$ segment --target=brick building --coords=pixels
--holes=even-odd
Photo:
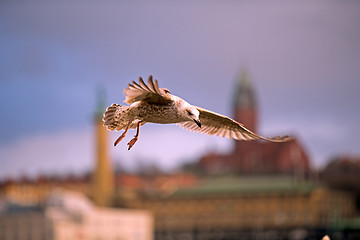
[[[196,165],[196,169],[207,174],[240,173],[245,174],[287,174],[296,175],[299,177],[305,177],[310,170],[310,163],[306,152],[298,139],[294,138],[293,140],[283,143],[277,143],[262,141],[240,141],[234,140],[234,148],[231,153],[222,155],[214,152],[210,152],[202,157]],[[243,124],[251,131],[258,132],[258,115],[257,100],[255,92],[251,82],[247,74],[243,73],[237,83],[236,92],[234,97],[233,108],[234,116],[235,120]]]

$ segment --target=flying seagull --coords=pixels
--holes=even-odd
[[[153,81],[153,77],[150,75],[146,84],[140,76],[138,82],[132,81],[124,91],[125,98],[124,102],[131,106],[125,106],[113,104],[107,108],[103,116],[104,126],[109,130],[124,131],[120,137],[114,143],[114,147],[125,137],[128,130],[137,128],[136,134],[132,140],[128,143],[128,150],[131,149],[138,139],[140,126],[146,123],[173,124],[177,124],[188,130],[205,134],[225,137],[238,140],[253,140],[260,139],[275,142],[283,142],[292,139],[287,136],[268,138],[263,137],[247,129],[243,125],[228,117],[190,104],[181,98],[171,94],[169,90],[165,88],[159,88],[157,80]]]

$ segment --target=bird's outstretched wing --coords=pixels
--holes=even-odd
[[[287,136],[268,138],[263,137],[247,129],[241,124],[230,118],[202,108],[196,107],[200,113],[201,128],[197,126],[194,122],[190,121],[179,123],[180,126],[188,130],[205,134],[226,137],[231,139],[242,140],[251,140],[260,139],[275,142],[283,142],[293,139]]]
[[[168,90],[163,88],[159,88],[157,80],[153,81],[153,78],[151,74],[146,85],[145,83],[141,77],[139,77],[139,83],[134,82],[133,80],[131,84],[128,84],[128,88],[124,89],[125,98],[124,102],[130,105],[131,104],[135,102],[144,100],[151,103],[162,104],[167,104],[171,99],[169,95],[168,96],[169,91]]]

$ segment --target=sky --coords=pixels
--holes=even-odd
[[[95,164],[94,113],[96,109],[99,89],[105,89],[107,105],[124,102],[123,90],[131,80],[136,80],[140,76],[146,77],[151,74],[159,80],[159,84],[192,104],[232,117],[232,101],[237,79],[242,71],[247,71],[254,85],[259,105],[259,133],[266,136],[289,134],[296,136],[307,152],[315,168],[321,168],[333,157],[339,155],[359,156],[360,114],[359,108],[360,96],[360,1],[150,1],[78,1],[0,1],[0,178],[17,177],[24,175],[78,173],[91,169]],[[182,163],[195,161],[207,151],[230,152],[233,146],[232,140],[185,131],[175,125],[162,125],[148,124],[140,129],[140,139],[129,152],[125,145],[132,137],[132,132],[115,148],[111,144],[121,133],[109,133],[109,151],[114,164],[133,169],[137,166],[155,164],[166,170],[172,169]]]

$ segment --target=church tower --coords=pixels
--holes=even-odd
[[[256,141],[234,140],[234,149],[231,154],[227,155],[212,153],[205,155],[199,160],[198,165],[199,170],[209,174],[226,174],[233,173],[247,175],[259,175],[278,174],[293,175],[295,180],[295,178],[302,179],[306,178],[311,169],[310,162],[305,149],[300,145],[299,141],[294,138],[292,141],[277,143],[265,141]],[[253,85],[247,73],[243,71],[236,80],[233,102],[233,118],[237,121],[242,124],[248,129],[258,134],[258,107],[257,100]]]
[[[235,120],[245,125],[248,129],[252,131],[257,132],[257,103],[255,94],[253,88],[252,84],[247,73],[248,72],[242,72],[236,86],[236,92],[234,98],[234,111],[235,117],[234,115]]]
[[[100,206],[109,206],[113,204],[114,190],[114,174],[109,156],[108,155],[108,143],[107,139],[108,131],[103,125],[102,117],[105,110],[104,92],[99,91],[98,95],[98,99],[97,108],[95,115],[95,132],[96,136],[95,140],[96,158],[96,163],[93,175],[92,182],[93,199],[96,204]]]
[[[252,83],[246,71],[243,71],[240,76],[237,82],[236,91],[234,97],[233,110],[234,108],[234,116],[235,120],[244,125],[248,129],[252,131],[257,132],[258,114],[257,103],[255,93],[253,88]],[[234,157],[239,163],[241,171],[251,172],[257,162],[258,156],[256,149],[258,144],[256,141],[239,141],[235,140],[235,146]]]

